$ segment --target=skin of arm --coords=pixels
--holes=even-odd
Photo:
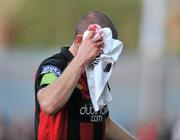
[[[104,46],[104,44],[102,40],[102,36],[100,35],[95,38],[94,39],[95,32],[91,31],[88,35],[86,39],[82,41],[82,36],[77,36],[76,40],[79,48],[77,52],[77,54],[74,58],[66,68],[60,77],[52,83],[46,87],[39,90],[37,94],[38,101],[42,110],[47,114],[49,115],[53,115],[54,114],[58,111],[66,104],[70,97],[75,87],[75,86],[84,70],[84,66],[94,59],[100,52],[102,47]]]
[[[105,129],[105,140],[138,140],[133,136],[128,132],[128,131],[123,128],[119,126],[112,120],[111,119],[110,117],[107,117],[105,121],[106,128]]]

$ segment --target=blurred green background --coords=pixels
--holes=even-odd
[[[104,12],[111,17],[115,24],[118,30],[120,39],[123,40],[127,48],[133,49],[137,46],[139,25],[140,18],[141,4],[140,0],[28,0],[22,3],[21,8],[16,14],[13,22],[17,23],[17,27],[18,32],[16,42],[20,45],[25,47],[30,45],[33,46],[33,45],[41,47],[52,47],[58,45],[56,44],[63,45],[68,45],[71,43],[73,36],[76,23],[80,16],[90,10],[99,10]]]

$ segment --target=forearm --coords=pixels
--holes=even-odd
[[[55,81],[53,83],[42,89],[38,92],[38,98],[41,108],[48,114],[53,114],[62,108],[66,103],[69,99],[75,86],[81,75],[84,69],[83,66],[83,62],[82,64],[78,57],[75,57],[67,67],[64,71],[62,75]]]
[[[105,136],[106,140],[118,140],[116,139],[121,140],[136,140],[136,138],[131,135],[128,131],[123,128],[119,126],[108,117],[106,120],[106,125]]]
[[[85,40],[81,42],[80,35],[78,36],[74,43],[77,44],[71,47],[78,47],[78,51],[76,56],[67,67],[64,71],[62,75],[55,81],[46,87],[41,89],[37,94],[38,100],[42,110],[48,114],[53,114],[60,110],[67,102],[69,99],[75,86],[81,75],[84,70],[84,65],[95,59],[95,58],[101,51],[104,46],[101,35],[99,35],[95,38],[93,38],[96,32],[90,31]]]

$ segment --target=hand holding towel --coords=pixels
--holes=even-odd
[[[91,24],[93,25],[89,25],[88,30],[84,32],[83,36],[83,40],[86,38],[90,30],[91,32],[92,30],[96,32],[96,35],[94,36],[95,38],[97,34],[102,34],[103,38],[104,44],[103,52],[101,53],[99,57],[98,57],[89,65],[85,67],[85,70],[87,77],[88,86],[91,99],[95,111],[97,111],[103,107],[104,106],[110,103],[112,99],[112,96],[110,92],[107,87],[107,83],[112,73],[112,71],[116,63],[121,52],[123,47],[123,43],[121,41],[112,38],[112,32],[110,28],[101,28],[99,25],[95,24]],[[93,64],[93,68],[92,66]]]

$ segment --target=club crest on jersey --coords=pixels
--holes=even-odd
[[[61,73],[60,69],[55,66],[51,65],[46,65],[48,66],[44,66],[43,65],[41,74],[49,73],[53,73],[57,76],[59,77]]]
[[[81,89],[82,91],[83,87],[81,84],[77,83],[76,86],[80,91]]]

